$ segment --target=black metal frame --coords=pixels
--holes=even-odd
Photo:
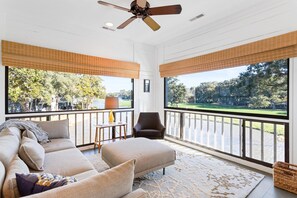
[[[167,134],[164,134],[168,137],[197,146],[203,148],[230,156],[234,157],[248,161],[272,168],[273,164],[263,161],[251,158],[246,156],[246,121],[258,122],[262,122],[258,120],[239,118],[233,118],[236,119],[242,120],[241,133],[242,131],[241,148],[241,153],[238,155],[240,156],[225,152],[220,150],[196,143],[191,142],[183,139],[184,134],[183,133],[184,123],[183,116],[184,112],[178,112],[176,113],[180,113],[180,124],[179,128],[180,132],[179,137],[175,137],[171,135]],[[285,147],[284,160],[289,163],[289,153],[290,155],[289,148],[289,125],[290,124],[286,123],[271,121],[267,121],[267,123],[272,124],[284,124],[285,130],[285,135],[284,133],[285,138],[284,147]],[[167,112],[176,112],[168,110],[164,110],[164,125],[167,126]],[[224,118],[228,118],[228,116],[225,117],[221,116],[220,117]],[[207,115],[210,116],[212,115]]]
[[[287,59],[288,72],[287,79],[287,115],[285,116],[269,115],[263,114],[243,113],[235,112],[217,111],[213,110],[197,109],[178,108],[174,107],[168,107],[166,103],[166,89],[167,85],[166,80],[166,76],[164,79],[164,104],[163,108],[166,109],[178,110],[191,111],[196,111],[210,113],[214,113],[230,115],[235,115],[246,116],[264,118],[270,118],[281,119],[285,120],[289,119],[289,106],[290,102],[289,98],[290,94],[289,92],[290,86],[290,59]]]
[[[5,114],[7,115],[20,114],[28,114],[45,113],[69,113],[75,111],[79,112],[80,111],[86,111],[103,110],[109,110],[107,109],[95,109],[89,110],[91,109],[81,110],[73,110],[59,111],[55,111],[37,112],[23,112],[9,113],[8,110],[8,95],[9,89],[8,91],[9,77],[9,67],[7,66],[5,66]],[[131,97],[132,97],[131,108],[116,108],[120,110],[123,109],[134,109],[134,92],[135,90],[134,79],[131,79],[132,86],[132,90]]]

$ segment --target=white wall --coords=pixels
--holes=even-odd
[[[140,79],[135,80],[135,84],[137,87],[135,86],[135,103],[134,103],[137,108],[136,107],[134,113],[135,122],[137,121],[140,112],[150,112],[155,111],[155,89],[154,84],[155,86],[154,69],[156,68],[155,51],[155,47],[151,47],[139,44],[135,44],[134,46],[135,54],[135,61],[141,64],[140,77]],[[150,81],[150,91],[149,93],[145,92],[144,91],[144,79],[149,79]]]
[[[143,93],[142,89],[143,85],[143,78],[149,78],[153,86],[154,82],[153,72],[155,67],[155,47],[148,45],[136,43],[129,40],[121,39],[117,39],[111,36],[107,33],[106,35],[98,35],[90,33],[89,36],[72,35],[71,33],[52,30],[32,24],[28,24],[24,25],[13,19],[7,19],[3,18],[0,24],[1,30],[6,29],[5,34],[0,34],[0,39],[28,44],[73,52],[89,55],[91,55],[127,61],[131,61],[139,63],[141,67],[140,72],[140,79],[135,81],[135,107],[134,105],[135,113],[135,119],[137,119],[139,111],[154,111],[155,98],[154,95],[155,94],[154,89],[148,94]],[[0,122],[4,121],[4,67],[0,67]]]
[[[0,123],[2,123],[5,119],[4,115],[5,113],[5,72],[5,68],[1,66],[2,64],[2,59],[0,59]],[[0,40],[2,40],[5,36],[5,19],[5,14],[0,14]],[[1,44],[0,42],[0,55],[1,53]]]

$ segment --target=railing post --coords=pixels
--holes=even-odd
[[[244,119],[242,119],[242,158],[245,159],[246,157],[246,120]]]
[[[167,133],[167,129],[168,131],[167,126],[167,112],[165,109],[164,114],[164,122],[165,132],[165,136]]]
[[[284,148],[285,152],[284,154],[285,156],[285,162],[290,163],[290,158],[289,143],[289,125],[290,124],[286,123],[284,125],[284,129],[285,145],[285,150]]]
[[[180,139],[183,140],[184,136],[184,113],[181,112],[180,115]]]

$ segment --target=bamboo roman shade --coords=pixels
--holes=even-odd
[[[160,65],[160,71],[161,77],[170,77],[179,75],[208,71],[221,69],[245,65],[258,63],[261,62],[266,62],[279,59],[284,59],[293,57],[297,57],[297,31],[296,31],[259,41],[224,50],[183,60],[165,64]]]
[[[50,71],[65,72],[75,73],[82,74],[99,75],[120,77],[135,78],[139,78],[140,65],[136,63],[116,60],[92,56],[85,55],[40,47],[18,43],[6,41],[2,40],[2,64],[6,66],[10,66],[21,67],[44,70]]]

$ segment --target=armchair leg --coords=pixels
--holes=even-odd
[[[163,168],[163,175],[165,175],[165,168]]]

